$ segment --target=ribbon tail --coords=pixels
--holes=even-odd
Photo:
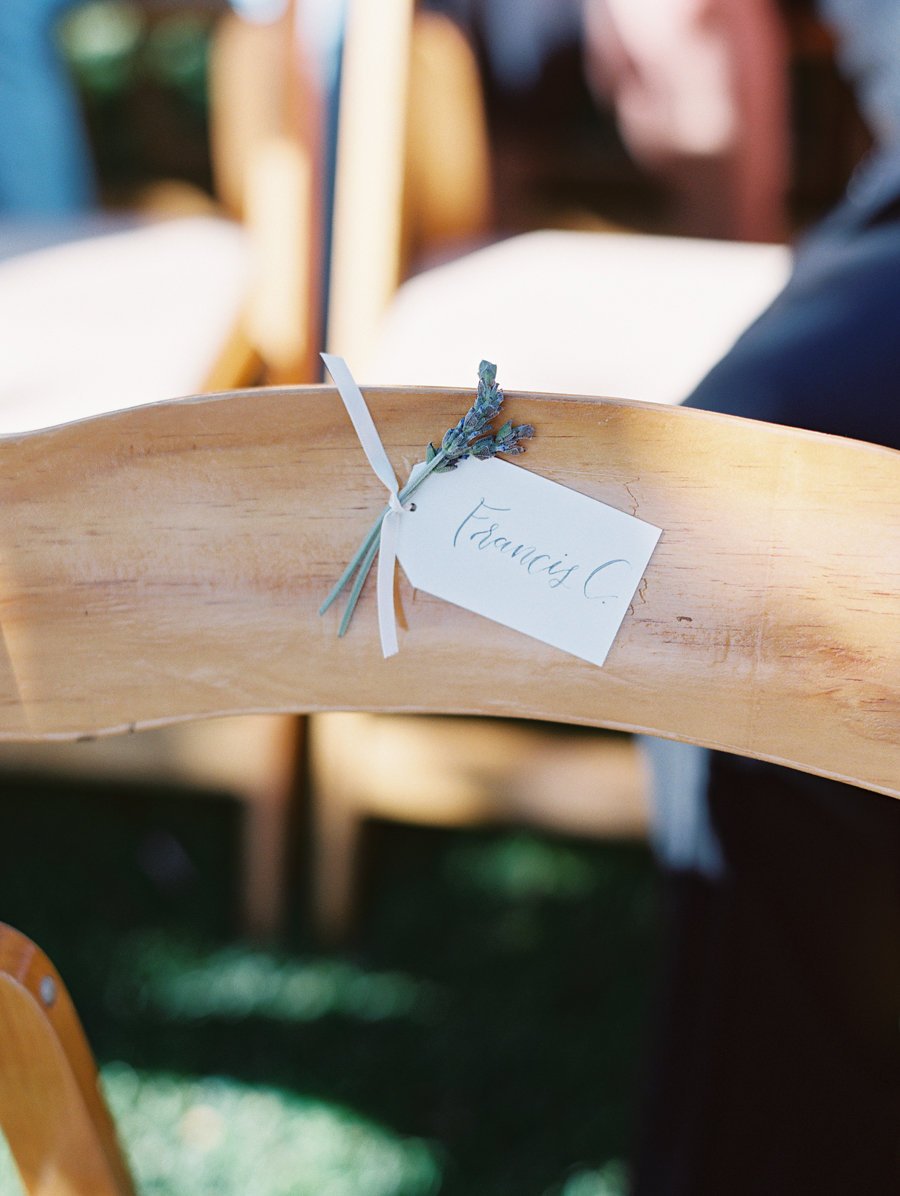
[[[384,517],[381,527],[377,569],[377,605],[379,630],[382,650],[384,658],[388,658],[398,653],[399,649],[397,636],[394,603],[394,584],[399,528],[400,512],[392,509]]]

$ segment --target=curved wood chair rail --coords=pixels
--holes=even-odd
[[[333,388],[302,387],[189,398],[0,440],[0,739],[76,738],[225,713],[348,709],[510,715],[644,731],[782,763],[898,796],[900,787],[900,453],[865,444],[695,411],[600,399],[509,393],[506,409],[515,420],[535,423],[538,434],[517,464],[663,527],[663,536],[604,668],[598,668],[397,582],[400,655],[381,659],[371,582],[344,640],[336,637],[340,603],[321,618],[317,607],[386,499]],[[400,479],[470,404],[471,391],[377,389],[366,393],[376,424]]]
[[[0,1033],[4,1045],[0,1073],[0,1129],[7,1138],[26,1191],[37,1196],[53,1193],[62,1196],[136,1196],[100,1087],[95,1066],[74,1006],[55,968],[45,954],[22,934],[0,922]]]

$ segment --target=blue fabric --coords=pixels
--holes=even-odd
[[[637,741],[647,760],[651,777],[651,844],[660,863],[669,870],[695,873],[711,879],[718,879],[724,874],[724,863],[719,842],[711,824],[705,797],[709,778],[709,751],[693,745],[641,735]]]
[[[90,206],[95,199],[91,157],[78,103],[54,39],[54,22],[64,9],[72,6],[73,0],[0,0],[0,212],[19,215],[50,216],[78,212]]]
[[[877,186],[861,179],[843,204],[799,246],[793,273],[783,292],[738,341],[732,351],[710,372],[686,403],[690,406],[869,441],[900,449],[900,364],[896,348],[900,334],[900,172],[886,159],[873,163],[868,169]]]
[[[882,144],[896,144],[900,139],[900,4],[895,0],[819,0],[820,13],[832,27],[837,36],[839,61],[850,79],[855,81],[857,98],[867,121]]]

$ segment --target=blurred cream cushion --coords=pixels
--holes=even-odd
[[[4,348],[0,360],[0,434],[60,424],[106,411],[198,392],[239,321],[248,288],[249,260],[245,234],[237,224],[210,216],[145,223],[112,220],[105,225],[91,217],[84,223],[43,228],[0,223],[0,326]]]
[[[784,246],[609,233],[544,231],[515,237],[416,276],[401,287],[386,314],[370,358],[355,367],[365,383],[474,386],[481,357],[498,363],[500,381],[505,389],[600,395],[667,403],[680,403],[784,285],[790,268],[790,251]]]

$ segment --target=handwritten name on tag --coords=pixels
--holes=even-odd
[[[658,528],[540,476],[494,458],[484,461],[468,458],[453,471],[429,477],[415,494],[415,508],[400,519],[398,557],[411,583],[418,588],[598,665],[603,665],[660,536]]]

